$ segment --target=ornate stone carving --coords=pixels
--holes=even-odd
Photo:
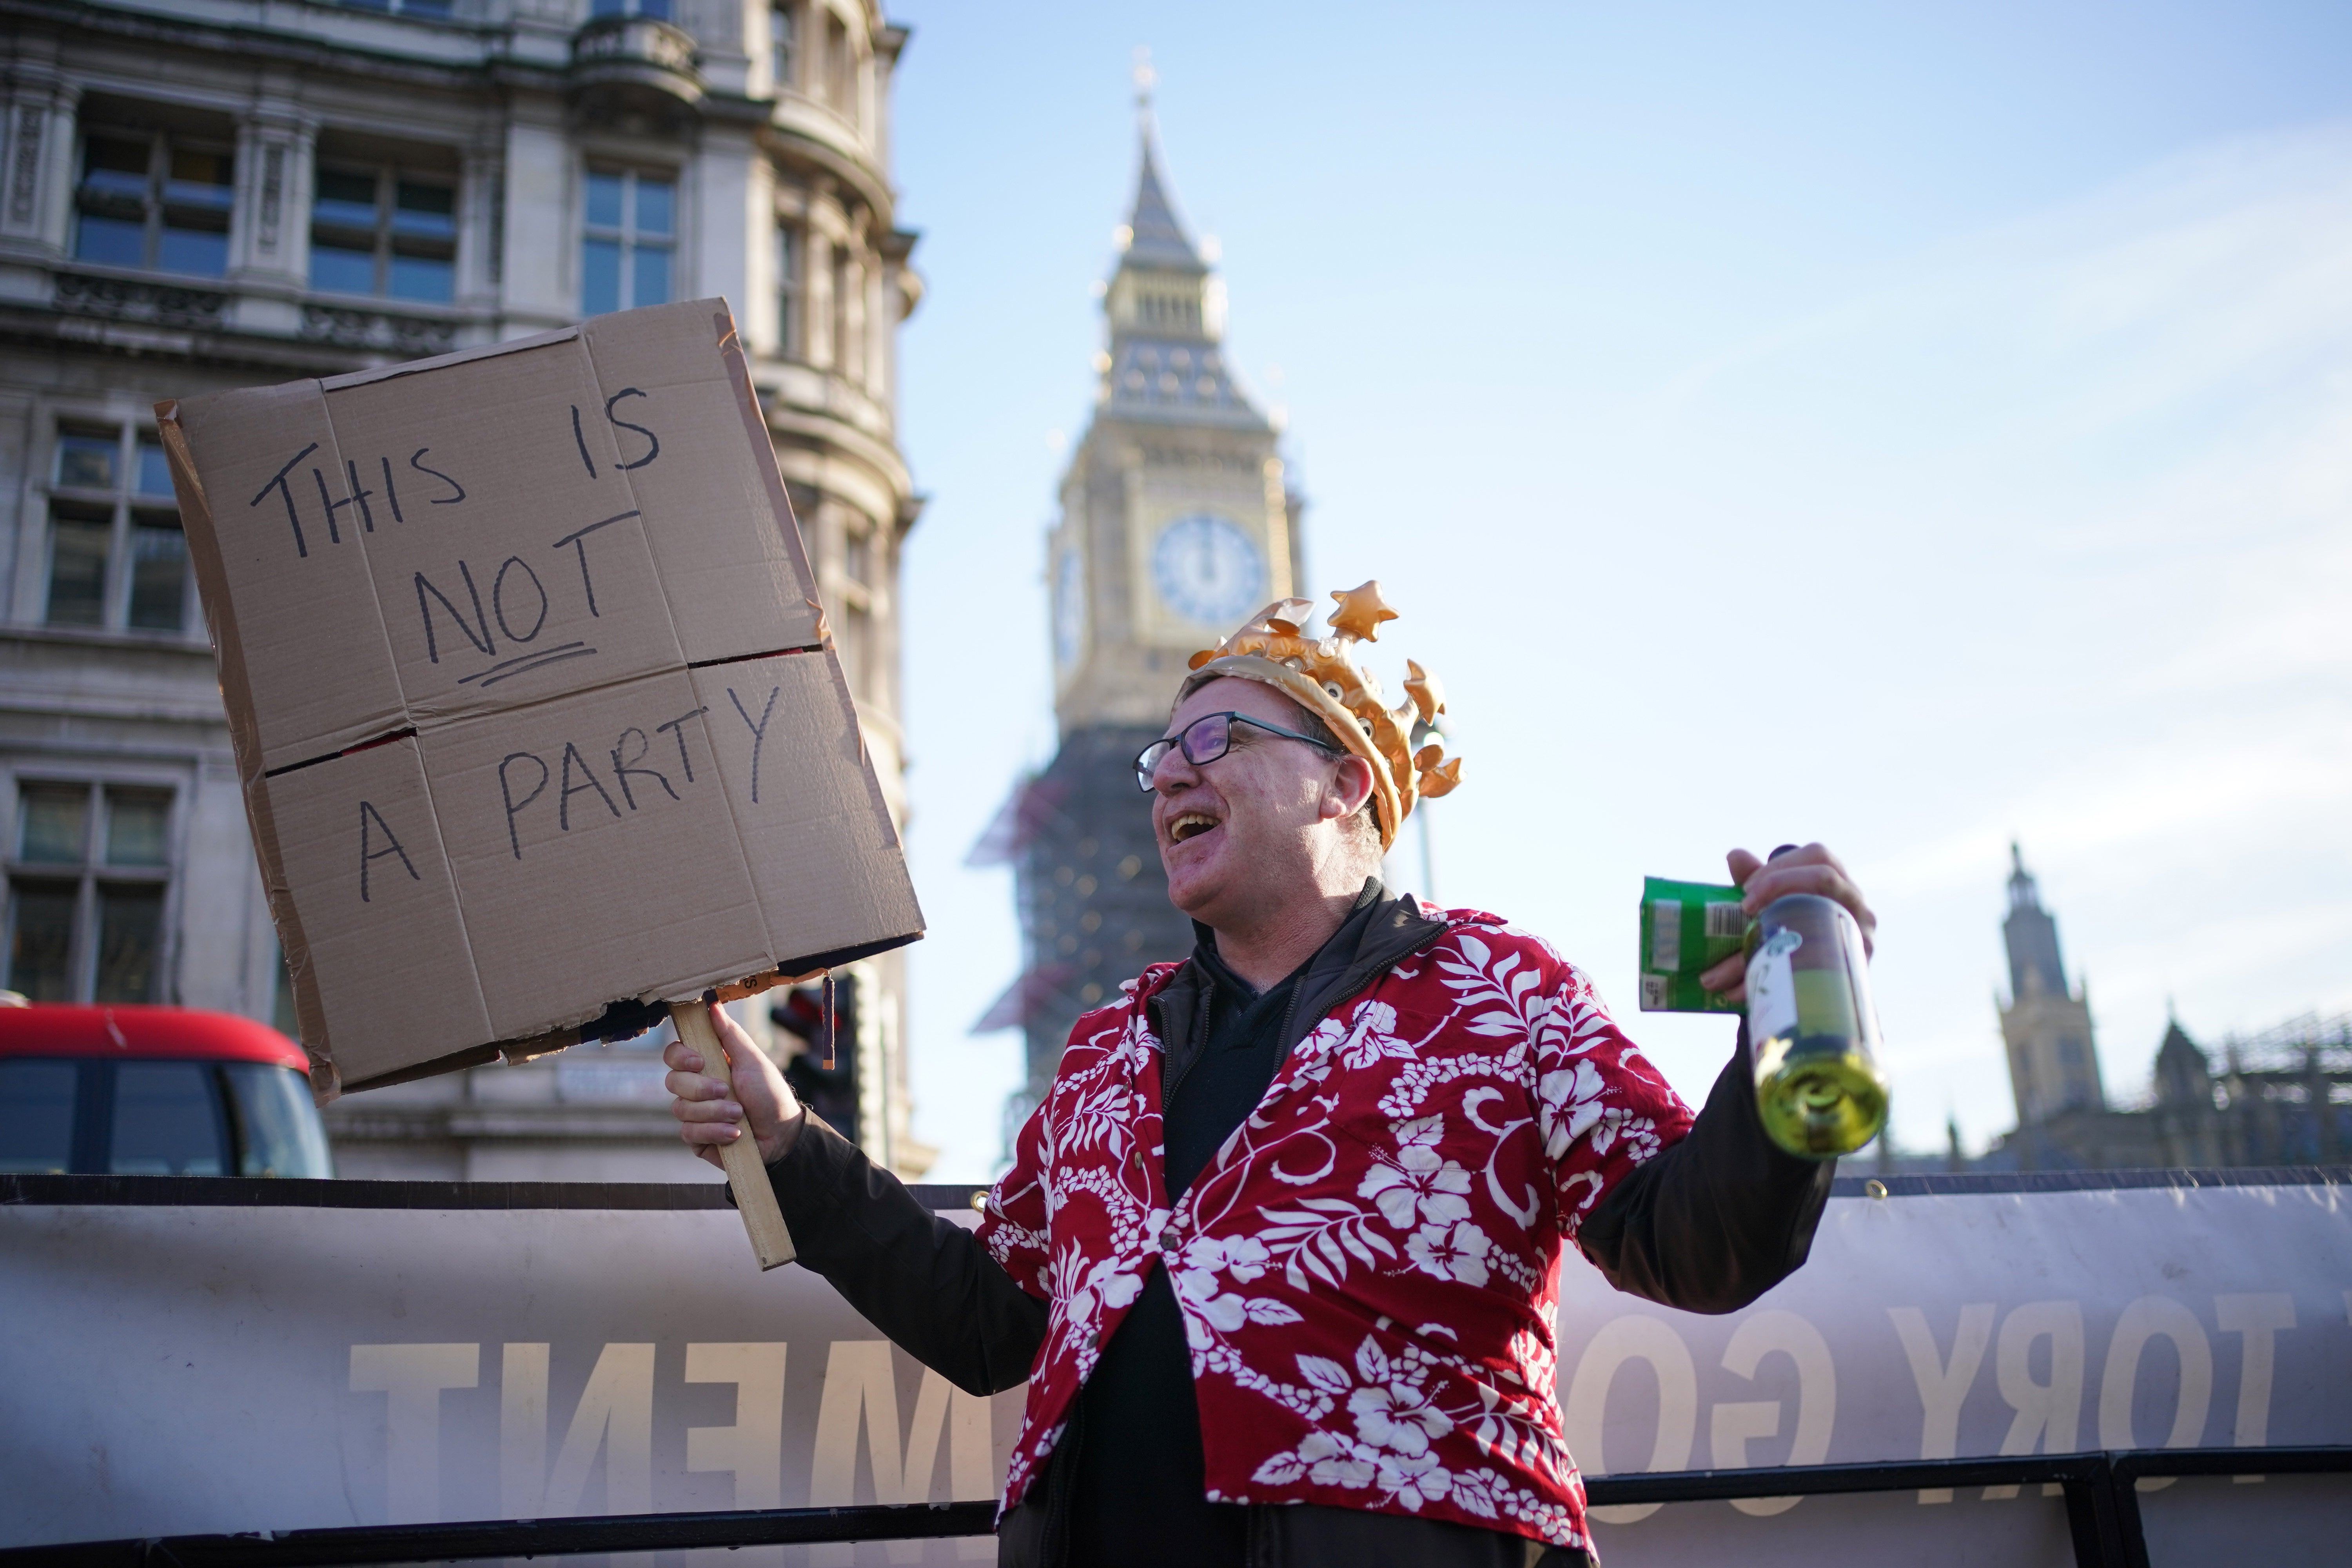
[[[377,311],[305,304],[300,335],[307,341],[326,342],[347,347],[385,350],[414,357],[449,352],[455,345],[457,327],[453,322]]]
[[[582,28],[572,42],[574,64],[615,60],[647,63],[685,75],[694,74],[697,51],[692,37],[680,27],[646,16],[600,17]]]
[[[592,119],[620,118],[634,114],[660,119],[672,118],[699,103],[704,94],[694,38],[680,27],[648,17],[614,16],[593,18],[572,36],[571,79],[579,105]]]
[[[54,306],[63,312],[178,326],[217,327],[229,300],[226,293],[166,284],[62,271],[56,278]]]
[[[26,106],[19,110],[9,195],[9,219],[12,226],[21,227],[29,226],[33,218],[46,112],[38,107]]]

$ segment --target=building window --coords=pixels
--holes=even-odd
[[[862,345],[863,302],[860,294],[862,290],[862,270],[843,247],[835,248],[833,264],[834,366],[835,373],[857,381],[863,381]]]
[[[870,531],[858,530],[846,532],[845,539],[844,560],[845,572],[852,583],[869,591],[872,584],[873,558],[873,542]]]
[[[19,788],[16,840],[11,858],[6,986],[35,1001],[142,1003],[163,1000],[162,952],[173,793],[167,789],[69,783],[25,783]]]
[[[161,133],[91,132],[83,138],[83,174],[77,195],[76,258],[101,265],[213,278],[222,277],[227,269],[230,216],[234,205],[233,153],[229,148]]]
[[[49,501],[50,554],[46,620],[51,625],[181,633],[189,623],[187,552],[163,447],[151,435],[128,426],[68,426],[59,430]]]
[[[845,24],[839,15],[828,13],[825,31],[824,76],[826,103],[839,114],[855,123],[857,117],[856,92],[856,62]]]
[[[318,171],[312,216],[310,287],[321,291],[376,295],[445,305],[454,300],[457,189],[449,179],[392,166],[321,165]]]
[[[672,299],[676,219],[676,182],[666,176],[636,173],[592,171],[588,174],[583,260],[583,311],[585,316],[667,302]]]
[[[774,262],[777,294],[777,349],[781,357],[800,358],[805,355],[803,325],[805,241],[797,226],[781,222],[776,228]]]
[[[837,649],[852,695],[863,699],[872,698],[875,635],[871,607],[873,595],[874,542],[870,529],[853,522],[843,530],[842,574],[845,580],[839,596],[843,608],[838,621]]]
[[[596,17],[617,16],[639,16],[667,22],[673,20],[672,0],[593,0],[592,16]]]
[[[781,91],[794,86],[797,60],[797,18],[794,5],[776,3],[770,10],[771,76],[774,89]]]

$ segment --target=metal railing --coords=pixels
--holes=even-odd
[[[1588,1502],[1596,1506],[2000,1486],[2054,1485],[2062,1489],[2077,1568],[2151,1568],[2135,1482],[2144,1478],[2221,1475],[2297,1475],[2352,1472],[2352,1446],[2268,1448],[2193,1448],[1833,1465],[1761,1470],[1717,1470],[1588,1478]]]
[[[0,1565],[42,1563],[75,1568],[277,1568],[810,1543],[975,1537],[992,1532],[995,1504],[982,1502],[722,1511],[347,1528],[71,1543],[0,1551]],[[2063,1489],[2077,1568],[2151,1568],[2135,1482],[2154,1477],[2339,1474],[2352,1471],[2352,1446],[2268,1448],[2190,1448],[1589,1477],[1585,1485],[1591,1505],[1654,1504],[1990,1486],[2054,1485]]]

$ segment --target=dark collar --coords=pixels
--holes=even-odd
[[[1297,986],[1281,1047],[1284,1056],[1335,1006],[1403,958],[1435,940],[1447,928],[1444,920],[1424,916],[1412,895],[1389,896],[1377,878],[1370,878],[1344,923],[1292,978]],[[1224,964],[1214,957],[1213,933],[1196,922],[1200,948],[1147,1003],[1147,1015],[1166,1055],[1162,1072],[1169,1082],[1181,1076],[1205,1046],[1205,986],[1223,980]]]

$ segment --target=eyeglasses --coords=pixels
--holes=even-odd
[[[1297,741],[1335,755],[1346,755],[1340,748],[1322,740],[1278,727],[1237,712],[1228,711],[1205,715],[1188,725],[1179,735],[1160,739],[1143,750],[1135,760],[1139,787],[1148,794],[1153,790],[1153,775],[1159,763],[1173,750],[1180,750],[1186,762],[1201,767],[1223,756],[1231,747],[1234,725],[1247,725],[1283,738]]]

